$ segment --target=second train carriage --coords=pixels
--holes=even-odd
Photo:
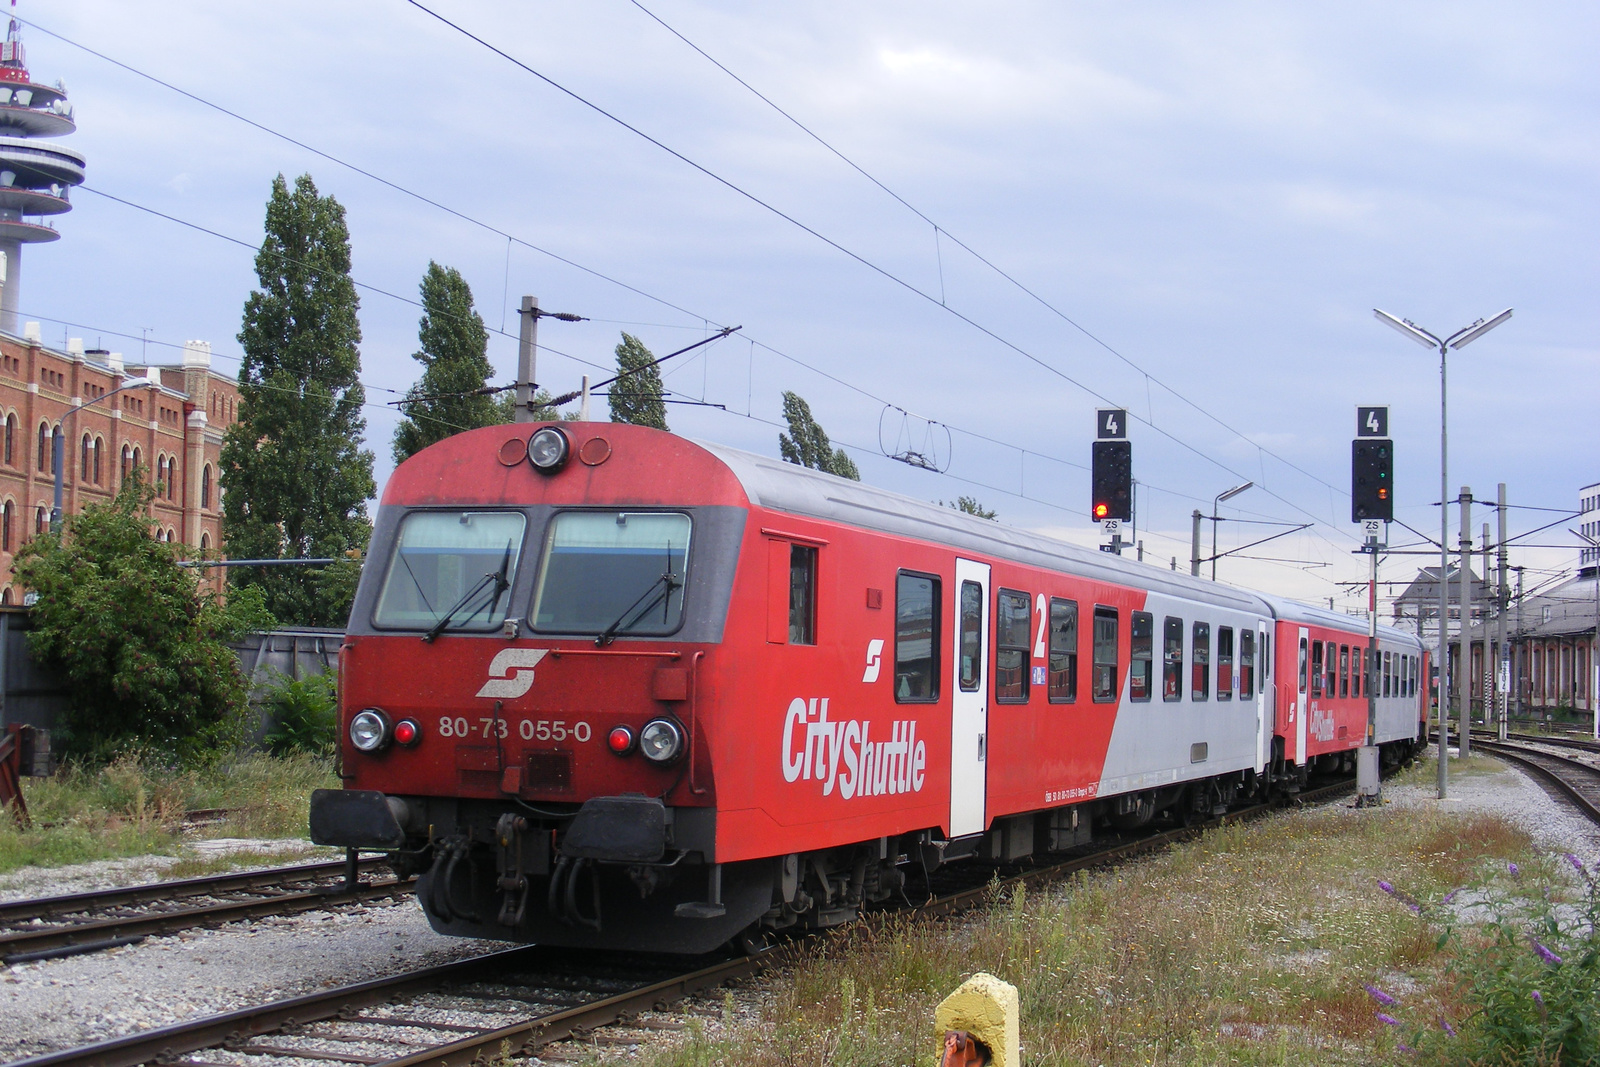
[[[436,929],[474,937],[693,952],[763,929],[831,924],[896,891],[908,864],[920,870],[972,855],[1003,861],[1084,842],[1097,824],[1137,825],[1170,808],[1180,816],[1222,810],[1239,795],[1299,785],[1318,761],[1337,764],[1364,740],[1365,702],[1342,694],[1348,671],[1330,676],[1314,650],[1365,645],[1358,621],[1122,559],[764,457],[629,425],[569,423],[475,430],[434,445],[401,465],[387,485],[341,658],[342,791],[319,791],[312,804],[313,838],[324,844],[387,849],[424,874],[418,893]],[[1420,695],[1397,680],[1381,697],[1378,740],[1392,759],[1409,755],[1417,743]],[[1386,629],[1380,640],[1397,665],[1421,655],[1414,638]]]

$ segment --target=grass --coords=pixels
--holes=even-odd
[[[24,793],[34,828],[21,831],[7,815],[0,815],[0,874],[26,866],[53,866],[136,855],[178,853],[184,841],[197,837],[304,838],[311,790],[339,785],[329,758],[301,754],[275,758],[256,754],[198,769],[170,771],[133,755],[96,770],[68,765],[50,779],[23,779]],[[181,821],[188,810],[228,808],[226,819],[186,832]]]
[[[1335,806],[1290,813],[1262,822],[1221,828],[1170,852],[1113,871],[1086,873],[1047,891],[998,893],[981,915],[945,922],[897,922],[878,930],[856,930],[817,945],[776,989],[756,1020],[722,1029],[694,1027],[680,1047],[649,1053],[639,1061],[652,1067],[686,1067],[735,1061],[746,1067],[799,1063],[870,1066],[935,1063],[934,1006],[972,972],[986,969],[1019,987],[1024,1061],[1033,1065],[1366,1064],[1398,1060],[1395,1031],[1378,1022],[1364,983],[1404,992],[1428,1010],[1460,1010],[1437,936],[1402,903],[1377,888],[1380,877],[1426,901],[1499,870],[1509,861],[1538,866],[1526,834],[1501,819],[1425,806],[1361,811]],[[1401,780],[1431,783],[1435,765],[1427,762]],[[1492,768],[1475,760],[1464,770],[1479,774]]]

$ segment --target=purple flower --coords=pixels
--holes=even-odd
[[[1565,853],[1565,857],[1576,871],[1580,874],[1584,872],[1584,867],[1580,860],[1573,854],[1569,853]]]
[[[1532,946],[1541,959],[1548,963],[1555,965],[1559,965],[1562,961],[1561,957],[1556,954],[1540,943],[1536,940],[1530,939]]]
[[[1375,1018],[1386,1025],[1398,1027],[1400,1024],[1398,1020],[1384,1013],[1375,1013]]]
[[[1441,1017],[1440,1022],[1441,1027],[1450,1037],[1457,1037],[1457,1031],[1445,1018]]]
[[[1460,891],[1459,889],[1453,889],[1442,898],[1441,903],[1450,904]]]
[[[1388,882],[1380,879],[1377,883],[1379,888],[1387,894],[1391,895],[1395,895],[1395,888]]]
[[[1520,877],[1520,867],[1514,862],[1508,862],[1508,872],[1515,877]]]
[[[1542,1008],[1544,1007],[1544,1000],[1539,990],[1534,990],[1531,995],[1532,999]]]
[[[1415,913],[1420,914],[1421,909],[1419,904],[1414,901],[1406,901],[1408,907]]]
[[[1396,1046],[1397,1050],[1411,1055],[1415,1050],[1403,1043],[1398,1043]]]
[[[1399,1003],[1398,999],[1373,985],[1368,984],[1363,987],[1375,1001],[1381,1005],[1386,1006],[1393,1006]]]

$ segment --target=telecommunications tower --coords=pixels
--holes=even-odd
[[[27,69],[18,21],[14,17],[16,0],[10,0],[13,13],[4,42],[0,44],[0,255],[0,331],[17,334],[23,245],[58,240],[59,234],[44,217],[71,211],[69,189],[84,182],[84,156],[70,150],[38,142],[38,138],[58,137],[75,131],[73,109],[61,80],[51,86],[35,83]]]

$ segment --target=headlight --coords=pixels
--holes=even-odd
[[[563,466],[568,457],[570,446],[566,435],[560,429],[553,427],[545,427],[533,434],[528,443],[528,457],[533,466],[542,473],[550,474],[555,472]]]
[[[354,716],[349,727],[349,736],[352,744],[357,750],[368,753],[377,751],[386,746],[390,739],[390,724],[388,718],[382,711],[375,709],[366,709]]]
[[[640,752],[648,759],[656,763],[667,764],[680,756],[684,748],[684,735],[680,725],[668,719],[656,719],[647,723],[640,732],[638,743]]]

